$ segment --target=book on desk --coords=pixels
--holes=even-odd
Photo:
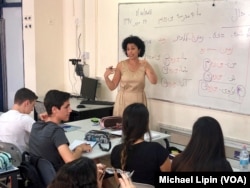
[[[96,141],[91,141],[81,140],[77,140],[77,139],[73,141],[69,146],[70,149],[73,150],[78,146],[81,144],[85,144],[83,143],[88,144],[93,148],[97,143]]]

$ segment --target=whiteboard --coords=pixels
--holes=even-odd
[[[152,85],[146,82],[146,93],[148,98],[170,101],[176,103],[203,107],[244,114],[250,114],[250,64],[249,60],[250,44],[250,1],[235,1],[228,0],[224,1],[167,2],[147,3],[119,3],[119,21],[118,25],[119,35],[119,61],[126,58],[122,50],[121,45],[123,39],[130,35],[136,35],[143,39],[146,45],[146,52],[143,58],[147,59],[154,68],[158,76],[158,81],[157,85]]]

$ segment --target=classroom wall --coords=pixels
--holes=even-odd
[[[84,35],[83,29],[84,25],[84,1],[80,0],[75,0],[71,1],[65,0],[38,0],[34,1],[28,0],[23,0],[23,30],[24,48],[25,86],[35,91],[40,96],[44,96],[49,89],[58,89],[68,91],[72,93],[76,93],[79,92],[80,84],[80,78],[74,74],[74,67],[68,59],[76,58],[81,58],[81,55],[78,56],[78,49],[82,50],[84,46],[84,41],[82,36]],[[26,21],[25,17],[30,17],[30,19]],[[26,25],[32,25],[28,28],[25,28]]]
[[[39,70],[35,68],[37,78],[34,85],[34,75],[27,75],[25,82],[27,86],[36,87],[39,95],[43,95],[46,90],[52,87],[65,90],[72,93],[79,91],[80,86],[78,78],[73,74],[73,67],[69,64],[68,59],[77,56],[76,37],[82,32],[81,45],[81,52],[89,52],[89,57],[86,61],[89,66],[90,76],[100,78],[97,97],[103,100],[114,100],[117,91],[110,92],[107,88],[103,80],[103,75],[106,67],[111,65],[116,66],[118,59],[118,48],[120,48],[120,44],[118,44],[118,3],[135,2],[132,0],[84,0],[86,1],[75,0],[71,1],[63,0],[61,6],[53,8],[58,9],[60,15],[62,7],[62,22],[63,24],[61,37],[63,49],[60,53],[54,47],[46,46],[47,51],[54,51],[55,56],[60,56],[61,59],[57,59],[59,62],[55,65],[61,67],[57,69],[51,69],[52,60],[46,58],[47,54],[44,52],[43,56],[36,56],[36,63],[40,65],[34,65],[34,62],[29,62],[29,65],[36,66],[40,66],[43,62],[43,71]],[[250,116],[221,111],[184,105],[148,99],[151,122],[151,127],[159,130],[158,123],[161,123],[172,126],[191,130],[194,122],[199,116],[209,115],[215,117],[221,124],[224,134],[224,136],[233,140],[250,144]],[[40,78],[45,71],[53,80],[53,84],[48,84]],[[152,2],[148,0],[137,0],[137,2]],[[51,40],[54,38],[48,37],[40,40]],[[56,10],[50,12],[52,18]],[[35,0],[42,2],[52,0]],[[41,52],[37,48],[36,53]],[[60,0],[53,0],[59,3]],[[50,27],[55,27],[57,22],[55,24]],[[84,7],[81,11],[79,7]],[[79,17],[79,22],[75,23]],[[78,23],[80,28],[76,27]],[[35,10],[40,7],[35,7]],[[27,61],[25,66],[27,68]],[[29,0],[23,0],[27,2]]]

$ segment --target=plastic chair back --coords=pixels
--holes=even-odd
[[[11,154],[12,162],[13,165],[17,167],[18,166],[19,166],[22,160],[22,153],[20,149],[15,145],[11,143],[3,142],[0,141],[0,150],[3,151],[7,152]]]
[[[38,160],[37,167],[43,182],[46,187],[47,187],[50,182],[55,178],[56,174],[56,172],[51,162],[43,158],[41,158]]]

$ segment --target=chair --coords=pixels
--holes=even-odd
[[[13,166],[18,167],[20,165],[22,158],[22,153],[20,149],[15,145],[11,143],[5,142],[0,141],[0,151],[4,151],[9,153],[11,154],[12,162]],[[9,177],[6,177],[5,182],[4,184],[3,179],[2,180],[0,183],[0,185],[4,187],[8,187],[7,184],[10,180],[9,181]]]
[[[20,165],[22,158],[22,153],[20,149],[15,145],[11,143],[5,142],[1,142],[0,140],[0,151],[4,151],[10,153],[11,155],[12,160],[12,164],[16,167]]]
[[[56,172],[51,162],[43,158],[38,159],[37,168],[40,174],[42,180],[45,186],[46,188],[50,182],[55,178],[56,174]]]
[[[154,188],[156,187],[150,184],[147,184],[143,183],[133,182],[133,184],[134,184],[136,188]]]

